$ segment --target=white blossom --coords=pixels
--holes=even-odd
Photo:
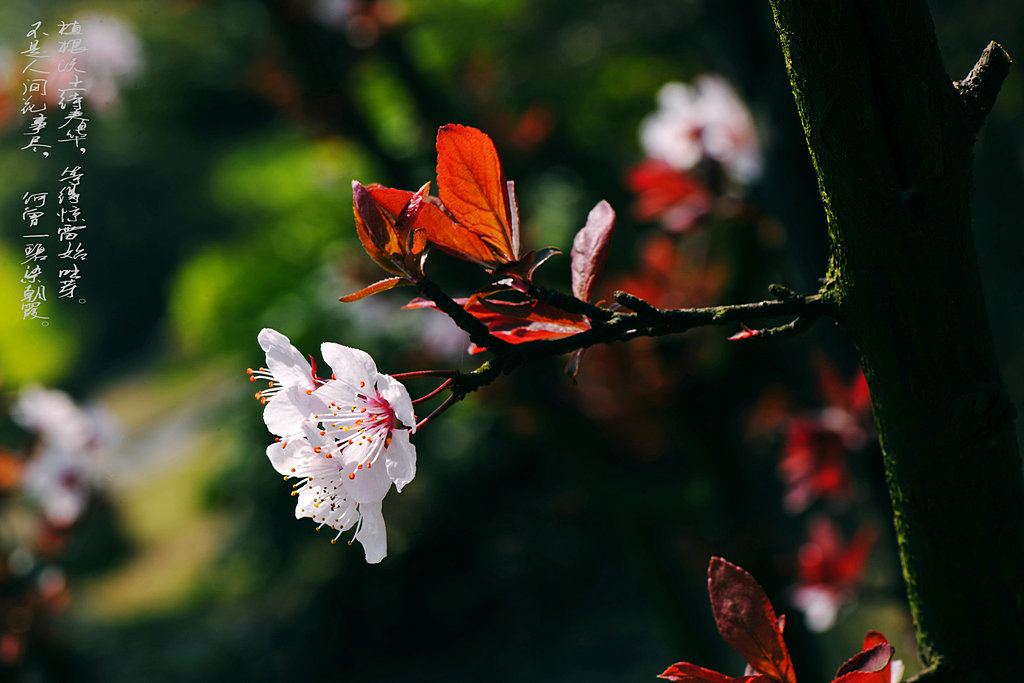
[[[718,76],[705,75],[698,78],[695,85],[672,82],[665,84],[658,93],[658,110],[643,120],[640,129],[640,142],[649,158],[663,160],[678,170],[686,170],[696,166],[705,156],[717,160],[736,181],[747,183],[756,179],[761,173],[762,162],[755,128],[749,111],[729,84]]]
[[[260,333],[260,342],[266,351],[268,368],[251,374],[275,383],[269,400],[262,391],[257,396],[267,401],[266,424],[280,439],[267,448],[267,455],[275,469],[286,477],[299,479],[292,494],[297,496],[296,517],[308,517],[337,531],[334,541],[347,529],[355,528],[354,539],[363,545],[367,562],[376,563],[386,557],[386,533],[380,505],[393,483],[398,492],[415,476],[416,452],[408,437],[415,431],[415,418],[411,399],[403,384],[389,376],[378,372],[372,357],[360,350],[328,342],[321,345],[321,354],[333,371],[330,380],[317,378],[312,367],[290,343],[285,336],[267,328]]]

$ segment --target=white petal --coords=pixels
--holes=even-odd
[[[402,488],[415,477],[416,469],[416,447],[409,442],[409,430],[395,430],[392,434],[392,441],[386,452],[387,472],[397,491],[401,492]]]
[[[308,443],[301,439],[294,439],[285,445],[281,442],[276,442],[269,445],[266,450],[267,456],[275,470],[279,473],[286,476],[305,476],[299,471],[306,459],[302,453],[303,449],[309,449]]]
[[[321,354],[332,369],[337,380],[341,381],[356,387],[362,382],[368,385],[372,385],[377,376],[377,369],[372,357],[364,351],[330,342],[324,342],[321,346]]]
[[[329,410],[325,407],[332,402],[339,406],[350,407],[355,404],[355,390],[349,382],[337,380],[327,380],[324,384],[319,387],[314,394],[324,404],[325,408],[321,411],[314,411],[318,414],[325,413],[330,413],[334,408]]]
[[[416,423],[412,402],[407,389],[403,384],[389,375],[381,374],[377,379],[377,386],[378,394],[388,402],[403,425],[409,428],[414,432]]]
[[[302,429],[302,424],[311,414],[311,399],[304,388],[297,386],[291,386],[271,397],[264,409],[264,420],[270,432],[278,436],[287,437],[300,433]]]
[[[365,503],[359,505],[359,509],[362,519],[356,538],[363,546],[367,563],[375,564],[380,562],[387,555],[386,531],[381,509],[381,502]]]
[[[315,498],[315,493],[314,489],[308,486],[304,486],[298,491],[295,513],[297,519],[305,517],[314,517],[318,511],[314,506]]]
[[[361,504],[379,502],[385,497],[391,485],[391,480],[388,475],[388,467],[379,459],[377,465],[369,468],[365,466],[361,469],[353,471],[349,466],[343,471],[342,482],[347,496]],[[349,474],[354,474],[354,478],[349,478]]]
[[[290,342],[286,336],[270,328],[265,328],[258,334],[258,340],[266,355],[267,367],[274,376],[275,380],[285,386],[299,385],[306,389],[314,387],[311,365],[306,359]]]
[[[905,668],[904,663],[900,660],[894,660],[891,662],[890,673],[890,683],[901,683]]]

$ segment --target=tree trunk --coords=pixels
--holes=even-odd
[[[831,249],[828,290],[839,306],[841,321],[858,346],[870,387],[892,501],[902,563],[922,657],[929,669],[918,678],[923,681],[1014,681],[1020,677],[1019,657],[1024,648],[1024,486],[1010,400],[998,374],[975,255],[969,208],[973,139],[1010,65],[1006,53],[993,42],[965,81],[953,84],[942,65],[930,16],[924,0],[770,0],[827,216]]]

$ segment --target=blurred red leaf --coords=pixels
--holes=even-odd
[[[650,159],[645,161],[631,169],[627,175],[627,185],[638,196],[634,206],[634,214],[638,220],[661,219],[666,229],[673,232],[683,232],[693,227],[697,220],[710,211],[712,206],[712,195],[692,175],[674,168],[663,161]]]
[[[790,657],[782,636],[782,630],[771,603],[761,587],[749,573],[721,558],[713,557],[709,566],[709,593],[717,627],[723,638],[757,671],[764,674],[781,683],[796,683]]]
[[[439,129],[436,143],[438,156],[437,167],[439,198],[457,223],[442,230],[428,230],[428,239],[444,251],[463,259],[475,261],[492,268],[519,260],[519,224],[513,184],[505,179],[499,157],[491,139],[479,129],[449,123]]]
[[[863,525],[849,542],[845,541],[836,525],[830,519],[823,517],[812,521],[807,541],[800,549],[799,576],[801,585],[826,585],[839,590],[848,588],[857,583],[863,576],[870,553],[877,539],[878,534],[871,526]]]
[[[841,408],[859,418],[870,416],[871,406],[870,395],[866,379],[862,370],[858,368],[854,377],[849,383],[845,381],[835,366],[823,356],[815,358],[818,374],[818,378],[822,396],[829,405]]]
[[[848,451],[842,433],[835,430],[833,425],[821,418],[800,417],[791,419],[787,425],[786,439],[779,464],[780,474],[786,485],[784,504],[790,513],[800,513],[819,497],[843,498],[849,495],[852,486],[846,466]]]
[[[657,677],[678,683],[771,683],[772,679],[767,676],[759,675],[732,677],[685,662],[680,662],[671,666],[664,672]]]
[[[572,286],[574,297],[589,302],[594,281],[601,271],[606,261],[610,244],[610,238],[615,224],[615,212],[607,201],[602,200],[589,212],[586,224],[574,237],[571,255],[572,261]]]

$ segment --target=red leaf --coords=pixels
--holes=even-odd
[[[523,255],[520,260],[495,268],[493,272],[494,276],[508,276],[514,279],[519,278],[524,281],[529,282],[537,268],[552,257],[562,253],[558,248],[548,247],[538,250],[532,250]],[[525,293],[529,289],[518,287],[513,283],[513,287]]]
[[[895,651],[882,634],[876,631],[869,631],[864,640],[864,649],[845,662],[838,670],[833,683],[890,683],[891,674],[890,669],[892,657]]]
[[[732,677],[685,662],[680,662],[671,666],[664,672],[657,677],[678,683],[771,683],[769,676],[759,675],[736,677]]]
[[[519,231],[517,210],[512,183],[506,181],[496,149],[488,135],[474,128],[449,123],[439,129],[436,143],[438,156],[437,167],[439,197],[457,223],[449,229],[427,236],[430,240],[449,253],[493,267],[519,260]],[[481,253],[481,243],[487,248],[487,254]]]
[[[611,235],[614,227],[615,213],[610,204],[602,199],[589,213],[586,224],[575,236],[571,253],[572,261],[572,286],[574,297],[589,302],[594,281],[601,271],[607,258]]]
[[[435,203],[439,200],[426,194],[430,184],[424,186],[418,193],[372,184],[367,188],[378,203],[394,215],[399,216],[409,204],[415,194],[422,194],[423,198],[412,226],[401,225],[402,230],[413,229],[415,233],[413,252],[417,253],[425,249],[425,242],[430,234],[439,234],[453,229],[453,222]],[[488,254],[487,246],[481,244],[481,248]]]
[[[489,287],[466,299],[455,299],[466,311],[485,324],[488,330],[498,338],[513,344],[544,339],[559,339],[590,329],[590,325],[584,316],[567,313],[551,305],[538,300],[511,301],[489,297],[497,293],[509,293],[511,290]],[[437,308],[433,302],[417,297],[403,308]]]
[[[883,634],[877,631],[871,630],[866,633],[862,649],[867,650],[878,645],[887,645],[890,643]]]
[[[394,219],[383,214],[381,207],[371,194],[369,190],[356,181],[352,181],[353,201],[356,228],[358,236],[369,256],[382,268],[388,272],[401,275],[402,271],[395,265],[394,258],[402,253],[401,244],[394,229]]]
[[[721,558],[713,557],[709,566],[709,593],[717,627],[723,638],[756,670],[781,683],[795,683],[795,678],[787,648],[782,637],[782,631],[772,605],[761,587],[749,573]]]
[[[744,327],[744,329],[728,337],[727,340],[732,341],[741,340],[756,337],[761,334],[761,330],[748,328]]]
[[[379,281],[364,288],[356,292],[339,298],[339,301],[347,303],[356,301],[374,294],[392,289],[400,284],[408,284],[408,280],[403,277],[393,277]]]

